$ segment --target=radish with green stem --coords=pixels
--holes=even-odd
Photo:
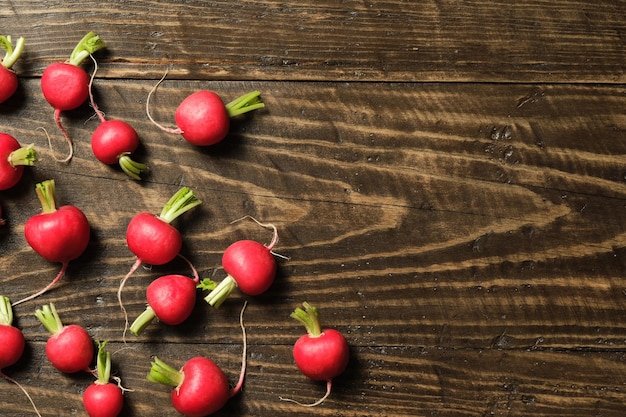
[[[25,339],[23,333],[18,328],[13,326],[13,312],[9,298],[5,296],[0,296],[0,376],[11,382],[21,389],[29,400],[37,415],[41,416],[33,400],[24,387],[15,380],[4,373],[3,369],[15,364],[22,357],[25,346]]]
[[[165,74],[149,93],[146,102],[146,112],[150,121],[163,131],[167,133],[180,135],[191,144],[198,146],[210,146],[222,141],[227,135],[230,130],[230,118],[264,107],[264,103],[260,99],[260,91],[253,91],[239,97],[225,105],[217,93],[207,90],[200,90],[189,95],[180,103],[175,112],[176,128],[167,128],[156,122],[150,114],[149,103],[152,94],[164,79]]]
[[[240,324],[243,340],[242,366],[238,382],[233,388],[229,387],[228,379],[222,370],[209,358],[198,356],[190,359],[178,370],[154,356],[147,380],[174,387],[171,393],[171,401],[174,408],[180,413],[188,417],[204,417],[214,413],[223,408],[227,401],[240,391],[244,382],[246,367],[247,345],[245,328],[243,322],[243,316],[247,303],[244,303],[240,316]]]
[[[26,221],[24,228],[24,234],[27,242],[33,249],[37,253],[49,262],[60,262],[62,266],[56,277],[44,288],[38,292],[18,301],[12,305],[16,305],[35,298],[43,294],[53,287],[64,275],[70,262],[80,256],[87,248],[90,238],[90,224],[82,211],[73,205],[67,205],[57,208],[55,201],[56,192],[54,180],[47,180],[36,184],[36,193],[42,205],[42,213],[33,216]]]
[[[4,133],[0,133],[0,190],[6,190],[11,188],[17,184],[23,175],[25,166],[32,166],[37,160],[37,155],[32,144],[27,146],[23,146],[11,135]]]
[[[42,324],[51,334],[46,344],[46,355],[51,364],[59,371],[65,373],[75,373],[81,371],[91,372],[89,367],[93,359],[94,353],[93,341],[87,331],[82,327],[76,324],[64,325],[53,303],[51,303],[35,311],[35,314]]]
[[[242,293],[252,296],[257,296],[267,291],[274,281],[277,269],[277,264],[272,251],[278,240],[277,228],[272,224],[264,224],[251,217],[251,219],[262,226],[273,230],[273,238],[269,245],[265,246],[258,242],[251,240],[240,240],[230,245],[222,255],[222,266],[228,275],[203,299],[213,307],[217,308],[227,299],[234,289],[238,287]]]
[[[99,109],[95,102],[92,92],[92,85],[97,69],[97,61],[92,57],[94,64],[94,70],[91,77],[89,85],[89,95],[91,104],[96,114],[100,121],[100,125],[96,128],[92,135],[91,141],[91,145],[94,156],[101,162],[108,165],[118,164],[124,173],[134,180],[141,180],[140,174],[147,170],[147,165],[133,160],[129,155],[139,147],[139,138],[135,129],[129,124],[120,120],[106,120],[104,115]]]
[[[46,67],[42,74],[41,81],[42,93],[49,104],[55,109],[54,120],[66,139],[69,147],[69,154],[58,162],[67,162],[73,157],[73,142],[67,131],[63,126],[60,118],[61,112],[76,109],[86,101],[89,95],[89,77],[86,71],[80,66],[90,55],[106,46],[105,42],[93,32],[89,32],[81,39],[72,52],[68,61],[53,63]]]
[[[2,103],[9,99],[17,91],[18,85],[18,78],[12,67],[18,59],[23,51],[25,42],[24,37],[19,37],[16,42],[15,47],[13,47],[11,36],[0,36],[0,49],[4,50],[6,53],[1,62],[0,69],[0,103]]]
[[[86,389],[83,394],[83,405],[89,417],[116,417],[121,413],[124,401],[123,392],[119,380],[115,383],[110,382],[111,376],[111,354],[105,348],[107,342],[98,342],[98,347],[96,369],[95,373],[97,380]]]
[[[310,407],[317,406],[327,399],[331,392],[332,380],[344,372],[347,367],[349,359],[349,346],[344,336],[338,331],[334,329],[321,329],[317,308],[305,302],[303,308],[296,308],[290,316],[306,326],[307,334],[300,337],[296,342],[293,349],[294,361],[301,372],[309,378],[318,381],[326,381],[326,394],[316,402],[309,404],[303,404],[292,399],[280,398],[281,400],[294,402],[300,405]]]
[[[201,284],[197,275],[192,279],[183,275],[174,274],[162,276],[151,282],[146,291],[146,297],[148,304],[144,312],[139,315],[129,328],[130,332],[138,337],[148,325],[156,318],[160,321],[168,325],[174,326],[179,324],[186,320],[191,314],[195,306],[196,300],[197,288],[207,289],[215,287],[215,283],[208,279],[204,279]]]
[[[181,257],[193,268],[190,262],[179,254],[182,247],[182,237],[180,233],[171,223],[182,214],[201,204],[201,200],[197,198],[192,190],[187,187],[182,187],[167,202],[158,216],[147,212],[142,212],[133,217],[129,223],[126,233],[127,246],[136,257],[136,261],[121,282],[117,294],[119,304],[125,316],[125,334],[128,323],[128,318],[121,297],[124,285],[131,275],[144,263],[155,265],[162,265],[171,261],[177,256]]]

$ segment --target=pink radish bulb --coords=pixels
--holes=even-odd
[[[124,173],[134,180],[141,180],[140,174],[147,169],[147,165],[132,160],[130,156],[139,146],[139,138],[135,129],[129,124],[120,120],[106,120],[104,115],[99,109],[95,102],[92,92],[92,85],[97,69],[97,62],[93,58],[94,68],[89,84],[89,95],[91,104],[100,121],[100,125],[95,130],[92,135],[91,142],[91,146],[94,156],[101,162],[108,165],[118,164]]]
[[[130,332],[137,336],[141,334],[146,327],[152,322],[155,317],[165,324],[174,326],[179,324],[186,320],[191,314],[194,309],[199,278],[197,275],[194,279],[181,275],[174,274],[162,276],[153,281],[148,287],[146,291],[146,297],[148,305],[143,313],[139,315],[135,321],[130,325]],[[202,288],[207,288],[208,283],[215,284],[208,280],[203,280]]]
[[[5,296],[0,296],[0,376],[13,383],[22,390],[29,400],[34,410],[39,417],[41,416],[31,397],[28,393],[17,381],[5,374],[2,370],[5,368],[15,364],[21,358],[25,348],[25,340],[22,331],[12,325],[13,321],[13,312],[9,298]]]
[[[242,367],[237,385],[230,389],[227,377],[224,373],[211,359],[199,356],[190,359],[178,370],[159,359],[155,356],[147,378],[151,382],[155,382],[174,387],[171,393],[171,401],[174,408],[180,413],[188,417],[204,417],[212,414],[223,408],[227,401],[238,393],[242,388],[245,376],[246,364],[246,353],[247,349],[245,329],[243,323],[243,314],[246,306],[245,302],[240,314],[240,326],[242,330],[243,342]]]
[[[146,101],[146,112],[152,123],[165,132],[173,134],[179,134],[190,143],[197,146],[210,146],[222,141],[227,135],[229,131],[231,118],[266,106],[260,101],[260,91],[253,91],[239,97],[225,105],[217,93],[207,90],[200,90],[189,95],[180,103],[175,112],[175,121],[177,126],[175,129],[165,127],[155,121],[151,116],[149,110],[149,103],[151,95],[162,81],[164,76],[150,92]]]
[[[107,46],[95,33],[89,32],[81,39],[72,52],[67,62],[56,62],[46,67],[41,78],[41,88],[45,99],[55,110],[54,119],[69,145],[69,154],[61,162],[68,162],[73,157],[73,143],[71,138],[61,122],[60,118],[61,112],[76,109],[86,101],[89,95],[89,76],[80,66],[91,54]]]
[[[35,298],[43,294],[53,287],[64,275],[70,262],[80,256],[87,248],[90,237],[90,225],[84,213],[76,207],[71,205],[56,207],[55,198],[56,193],[54,180],[47,180],[36,185],[36,192],[43,209],[42,213],[33,216],[26,221],[24,228],[24,232],[26,240],[33,250],[49,262],[59,262],[63,265],[56,277],[42,290],[14,303],[16,305]]]
[[[17,39],[14,49],[11,36],[0,36],[0,49],[4,50],[6,53],[0,64],[0,103],[2,103],[9,99],[17,91],[18,85],[18,78],[12,67],[20,56],[24,48],[25,40],[22,36]]]
[[[83,394],[83,405],[89,417],[117,417],[121,412],[124,404],[123,391],[119,384],[110,382],[111,374],[111,353],[105,350],[106,342],[98,343],[98,348],[96,368],[96,374],[97,380],[86,389]]]
[[[179,253],[182,247],[182,237],[177,229],[169,224],[184,213],[202,203],[188,187],[182,187],[167,202],[158,216],[147,212],[140,213],[133,217],[129,223],[126,233],[127,246],[136,257],[136,261],[121,282],[117,294],[120,307],[124,313],[126,325],[124,330],[124,334],[128,323],[126,311],[123,305],[121,296],[124,285],[129,278],[138,268],[141,264],[146,263],[153,265],[163,265],[173,260]]]
[[[46,355],[51,364],[59,371],[65,373],[75,373],[81,371],[91,372],[89,368],[94,355],[93,341],[87,331],[82,327],[75,324],[64,326],[53,303],[51,303],[35,311],[35,314],[42,324],[51,334],[46,344]]]
[[[0,190],[6,190],[11,188],[17,184],[23,175],[25,166],[32,166],[37,160],[37,156],[32,144],[23,148],[18,141],[11,135],[4,133],[0,133]]]
[[[271,243],[267,246],[252,240],[240,240],[230,245],[225,251],[222,257],[222,266],[228,275],[203,299],[213,307],[218,308],[228,297],[234,289],[238,287],[242,293],[252,296],[257,296],[267,291],[274,281],[277,269],[276,261],[272,253],[272,249],[278,241],[278,236],[276,228],[273,224],[265,224],[257,222],[264,227],[273,229],[274,235]]]
[[[316,406],[320,404],[331,394],[332,380],[344,372],[347,367],[349,359],[349,346],[343,335],[335,329],[321,329],[317,308],[303,302],[304,310],[298,307],[290,316],[302,323],[307,330],[307,334],[300,337],[294,345],[293,352],[294,360],[299,370],[308,378],[318,381],[326,381],[327,388],[326,393],[322,398],[311,404],[303,404],[293,400],[281,398],[283,400],[291,401],[306,406]]]

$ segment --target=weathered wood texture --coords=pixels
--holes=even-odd
[[[84,325],[96,340],[110,340],[114,370],[128,389],[123,416],[177,415],[169,403],[168,388],[144,381],[153,354],[178,366],[194,355],[212,356],[234,383],[241,363],[241,333],[237,320],[243,300],[249,301],[245,316],[249,366],[244,390],[216,415],[261,416],[435,416],[622,416],[625,402],[626,306],[626,194],[623,41],[625,4],[618,2],[395,2],[163,2],[159,1],[0,3],[3,31],[28,37],[28,48],[16,68],[22,76],[19,94],[0,106],[2,130],[36,146],[41,159],[14,189],[0,192],[5,224],[0,230],[0,292],[16,300],[45,286],[59,270],[30,250],[23,236],[24,221],[41,210],[33,185],[51,177],[56,181],[59,205],[73,204],[84,210],[93,228],[87,253],[72,262],[62,282],[41,298],[15,307],[16,324],[26,333],[27,349],[22,361],[4,371],[24,385],[44,416],[85,415],[80,398],[92,375],[61,375],[47,362],[44,351],[47,332],[32,313],[44,303],[54,302],[65,322]],[[233,240],[249,238],[268,243],[272,233],[249,221],[231,222],[248,215],[278,226],[279,275],[268,293],[252,299],[237,292],[217,311],[199,300],[190,320],[175,329],[155,322],[141,337],[122,338],[124,319],[116,298],[117,287],[135,260],[124,240],[127,223],[139,211],[157,212],[180,185],[190,186],[204,203],[174,222],[184,236],[183,252],[204,276],[221,280],[220,255]],[[140,184],[129,179],[118,169],[100,164],[92,155],[88,138],[99,123],[87,104],[61,117],[74,141],[76,154],[69,164],[56,163],[41,127],[49,132],[55,156],[68,150],[54,123],[53,112],[40,93],[38,78],[46,64],[68,56],[76,41],[90,29],[109,42],[109,50],[96,54],[100,67],[94,83],[95,99],[108,118],[124,119],[138,130],[143,145],[134,159],[149,162],[150,172]],[[258,88],[267,108],[234,120],[229,137],[222,143],[202,150],[156,128],[144,113],[148,93],[168,66],[170,73],[151,98],[151,114],[159,122],[172,127],[175,108],[186,95],[201,88],[215,89],[226,101]],[[349,369],[335,381],[332,396],[321,406],[311,409],[280,401],[280,396],[311,402],[323,395],[324,385],[307,380],[294,366],[290,347],[304,331],[288,314],[305,300],[320,307],[323,323],[346,334],[352,353]],[[167,273],[191,273],[179,259],[167,265],[139,270],[128,282],[122,296],[132,319],[144,309],[144,289],[152,279]],[[31,406],[17,387],[6,382],[0,393],[3,417],[33,415]]]
[[[170,76],[190,79],[273,80],[450,81],[602,82],[625,83],[623,63],[626,22],[622,3],[610,0],[593,1],[418,1],[392,0],[383,2],[326,0],[289,2],[274,0],[227,1],[86,1],[0,2],[4,29],[29,35],[31,48],[19,68],[27,75],[38,75],[49,62],[65,59],[87,27],[101,34],[110,46],[100,75],[115,78],[159,78],[167,66],[171,66]]]

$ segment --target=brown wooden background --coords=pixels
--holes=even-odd
[[[25,333],[28,347],[21,361],[4,371],[25,385],[44,416],[84,415],[80,395],[93,378],[88,375],[63,375],[53,369],[43,354],[47,334],[32,312],[45,303],[54,302],[65,322],[84,325],[95,339],[110,341],[114,370],[128,389],[123,416],[175,416],[166,387],[144,382],[152,354],[178,365],[199,353],[215,359],[234,384],[240,367],[241,337],[236,318],[244,298],[250,301],[245,316],[249,345],[249,367],[243,392],[231,400],[218,416],[623,416],[626,412],[626,163],[625,3],[621,1],[327,1],[0,1],[1,33],[27,37],[26,51],[15,67],[22,85],[17,95],[0,106],[1,130],[37,147],[41,160],[14,189],[0,193],[8,225],[0,230],[1,264],[0,292],[16,300],[44,286],[59,270],[30,250],[23,237],[23,223],[40,210],[33,184],[54,177],[60,204],[78,205],[92,222],[92,238],[85,254],[71,264],[67,275],[51,293],[15,308],[16,323]],[[123,239],[128,220],[139,211],[157,212],[180,185],[190,186],[204,203],[175,222],[185,238],[183,252],[205,276],[221,279],[220,254],[232,241],[246,237],[268,242],[268,232],[251,222],[230,223],[246,214],[277,225],[281,239],[275,250],[283,255],[277,281],[266,295],[248,299],[237,293],[217,311],[199,301],[191,319],[177,329],[157,324],[125,346],[121,339],[123,320],[114,292],[134,260]],[[62,117],[75,142],[76,155],[68,165],[55,162],[39,127],[47,128],[59,153],[66,150],[40,89],[38,76],[49,63],[65,60],[78,40],[91,29],[107,41],[108,49],[95,54],[100,66],[94,85],[97,102],[108,118],[124,119],[138,130],[143,145],[136,158],[149,163],[152,171],[141,184],[128,179],[117,169],[102,165],[91,154],[89,138],[97,123],[88,104]],[[167,69],[170,73],[151,101],[153,117],[168,125],[180,100],[198,89],[214,89],[227,101],[253,89],[261,90],[266,109],[236,120],[225,142],[203,150],[156,129],[145,116],[146,95]],[[321,308],[323,324],[345,333],[353,353],[348,371],[336,380],[331,398],[311,410],[278,400],[280,395],[313,402],[325,388],[299,374],[291,358],[291,345],[304,331],[288,314],[305,300]],[[184,263],[140,270],[128,283],[123,296],[132,317],[144,309],[144,287],[160,274],[189,272]],[[0,393],[3,417],[33,415],[30,404],[16,387],[4,381]]]

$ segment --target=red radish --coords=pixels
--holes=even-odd
[[[321,381],[326,381],[327,388],[326,393],[322,398],[311,404],[303,404],[290,399],[281,398],[281,400],[291,401],[304,406],[316,406],[320,404],[331,394],[332,380],[344,372],[348,364],[349,358],[349,346],[343,335],[335,329],[321,329],[317,308],[303,302],[304,310],[297,307],[290,316],[303,324],[307,330],[307,334],[300,337],[296,342],[293,349],[294,361],[301,372],[310,379]]]
[[[111,375],[111,353],[105,350],[106,342],[98,343],[96,371],[97,380],[86,389],[83,394],[83,405],[89,417],[115,417],[120,414],[124,404],[123,391],[119,384],[110,383]]]
[[[20,37],[16,40],[15,49],[12,44],[11,36],[0,36],[0,48],[7,52],[1,62],[0,69],[0,103],[4,102],[12,96],[16,92],[18,85],[18,79],[16,73],[11,69],[23,51],[25,42],[24,37]]]
[[[64,275],[68,267],[69,262],[77,258],[84,252],[88,245],[90,237],[90,225],[84,213],[75,206],[67,205],[56,208],[55,197],[56,192],[54,180],[47,180],[36,185],[36,192],[43,208],[42,213],[33,216],[26,221],[24,228],[24,232],[27,243],[32,247],[34,251],[50,262],[59,262],[63,265],[56,277],[42,290],[14,303],[16,305],[35,298],[43,294],[53,287]]]
[[[222,266],[228,275],[203,299],[217,309],[237,286],[245,294],[253,296],[259,295],[268,290],[275,278],[277,268],[276,261],[272,253],[272,249],[278,241],[278,236],[276,228],[273,224],[264,224],[252,219],[262,226],[273,229],[274,235],[271,243],[267,246],[252,240],[240,240],[230,245],[225,251],[222,257]]]
[[[12,325],[13,321],[13,313],[10,300],[5,296],[0,296],[0,376],[17,385],[25,394],[31,403],[37,415],[41,416],[36,406],[28,393],[17,381],[5,374],[2,370],[16,363],[22,356],[25,346],[25,339],[22,332],[17,328]]]
[[[66,373],[73,373],[81,371],[91,372],[89,368],[94,355],[93,341],[87,331],[81,326],[75,324],[64,326],[53,303],[51,303],[35,311],[35,314],[45,328],[52,334],[49,338],[46,344],[46,355],[48,359],[55,368],[61,372]]]
[[[178,325],[187,319],[192,312],[195,305],[197,289],[199,287],[203,289],[211,289],[215,287],[215,283],[209,279],[204,279],[201,284],[199,278],[197,271],[191,266],[194,273],[194,278],[190,279],[189,277],[175,274],[162,276],[153,281],[148,287],[146,291],[146,296],[148,305],[143,313],[139,315],[130,327],[130,332],[137,336],[140,335],[143,331],[152,321],[156,317],[162,322],[169,325]]]
[[[230,389],[227,377],[221,369],[211,360],[205,357],[198,356],[190,359],[178,370],[155,357],[147,378],[149,382],[154,382],[175,387],[171,394],[171,400],[175,410],[188,417],[204,417],[214,413],[223,408],[227,401],[238,393],[243,385],[246,367],[246,335],[243,323],[243,314],[246,306],[245,302],[240,314],[240,325],[243,336],[243,345],[242,366],[238,383],[234,388]]]
[[[101,162],[108,165],[119,164],[123,172],[131,178],[135,180],[141,180],[140,174],[147,169],[147,165],[132,160],[129,155],[137,149],[139,145],[139,138],[135,129],[129,124],[120,120],[106,120],[103,113],[98,108],[92,95],[92,85],[97,69],[97,61],[92,57],[94,64],[94,70],[91,77],[89,85],[89,95],[91,104],[97,115],[101,123],[92,134],[91,145],[94,156]]]
[[[0,190],[6,190],[16,185],[23,176],[24,166],[33,166],[37,159],[37,156],[32,144],[23,148],[18,141],[11,135],[4,133],[0,133]]]
[[[261,108],[266,106],[260,101],[260,91],[253,91],[241,96],[225,105],[217,93],[207,90],[201,90],[191,94],[182,101],[176,110],[175,115],[176,129],[168,128],[161,125],[152,118],[149,111],[149,101],[152,94],[165,77],[165,74],[150,92],[146,101],[146,112],[150,121],[166,133],[179,134],[190,143],[197,146],[206,146],[213,145],[221,141],[226,137],[230,127],[230,118]]]
[[[72,110],[77,108],[87,100],[89,93],[89,76],[80,66],[87,57],[106,46],[99,36],[90,31],[81,39],[72,52],[67,62],[57,62],[49,65],[42,74],[41,81],[41,87],[44,97],[55,110],[54,117],[56,123],[68,143],[70,150],[68,156],[59,162],[67,162],[73,157],[73,143],[68,133],[61,123],[60,116],[62,111]]]
[[[122,279],[117,293],[119,305],[124,313],[126,324],[124,334],[128,324],[127,314],[121,299],[122,290],[127,280],[138,268],[141,264],[146,263],[153,265],[163,265],[173,260],[179,253],[182,247],[182,237],[177,229],[169,223],[187,211],[202,203],[188,187],[182,187],[167,202],[158,216],[147,212],[140,213],[133,217],[129,223],[126,234],[127,245],[137,259],[126,276]]]

